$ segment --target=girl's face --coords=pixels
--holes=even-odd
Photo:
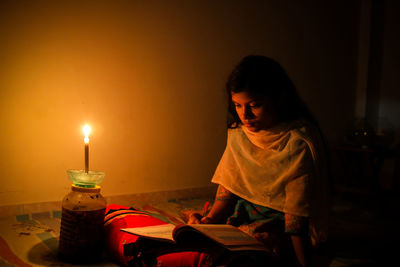
[[[235,106],[236,111],[243,125],[252,132],[256,132],[270,128],[278,123],[278,117],[273,105],[268,99],[264,98],[255,97],[245,91],[231,94],[232,96],[232,101]]]

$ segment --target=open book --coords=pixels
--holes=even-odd
[[[196,242],[213,241],[231,251],[255,251],[253,250],[269,252],[261,242],[233,226],[225,224],[182,224],[178,225],[168,224],[142,227],[120,229],[122,231],[134,234],[142,238],[163,241],[175,244],[188,244]]]

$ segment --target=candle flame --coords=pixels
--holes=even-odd
[[[84,124],[83,131],[83,132],[85,136],[84,135],[84,140],[85,144],[89,143],[89,135],[91,131],[91,127],[87,124],[85,126]]]

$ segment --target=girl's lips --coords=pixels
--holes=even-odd
[[[255,123],[244,123],[244,126],[248,128],[250,128],[255,127]]]

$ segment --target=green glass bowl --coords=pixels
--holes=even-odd
[[[83,170],[67,170],[67,174],[69,179],[73,182],[73,184],[80,187],[93,188],[102,182],[105,176],[105,172],[94,171],[90,171],[87,173]]]

